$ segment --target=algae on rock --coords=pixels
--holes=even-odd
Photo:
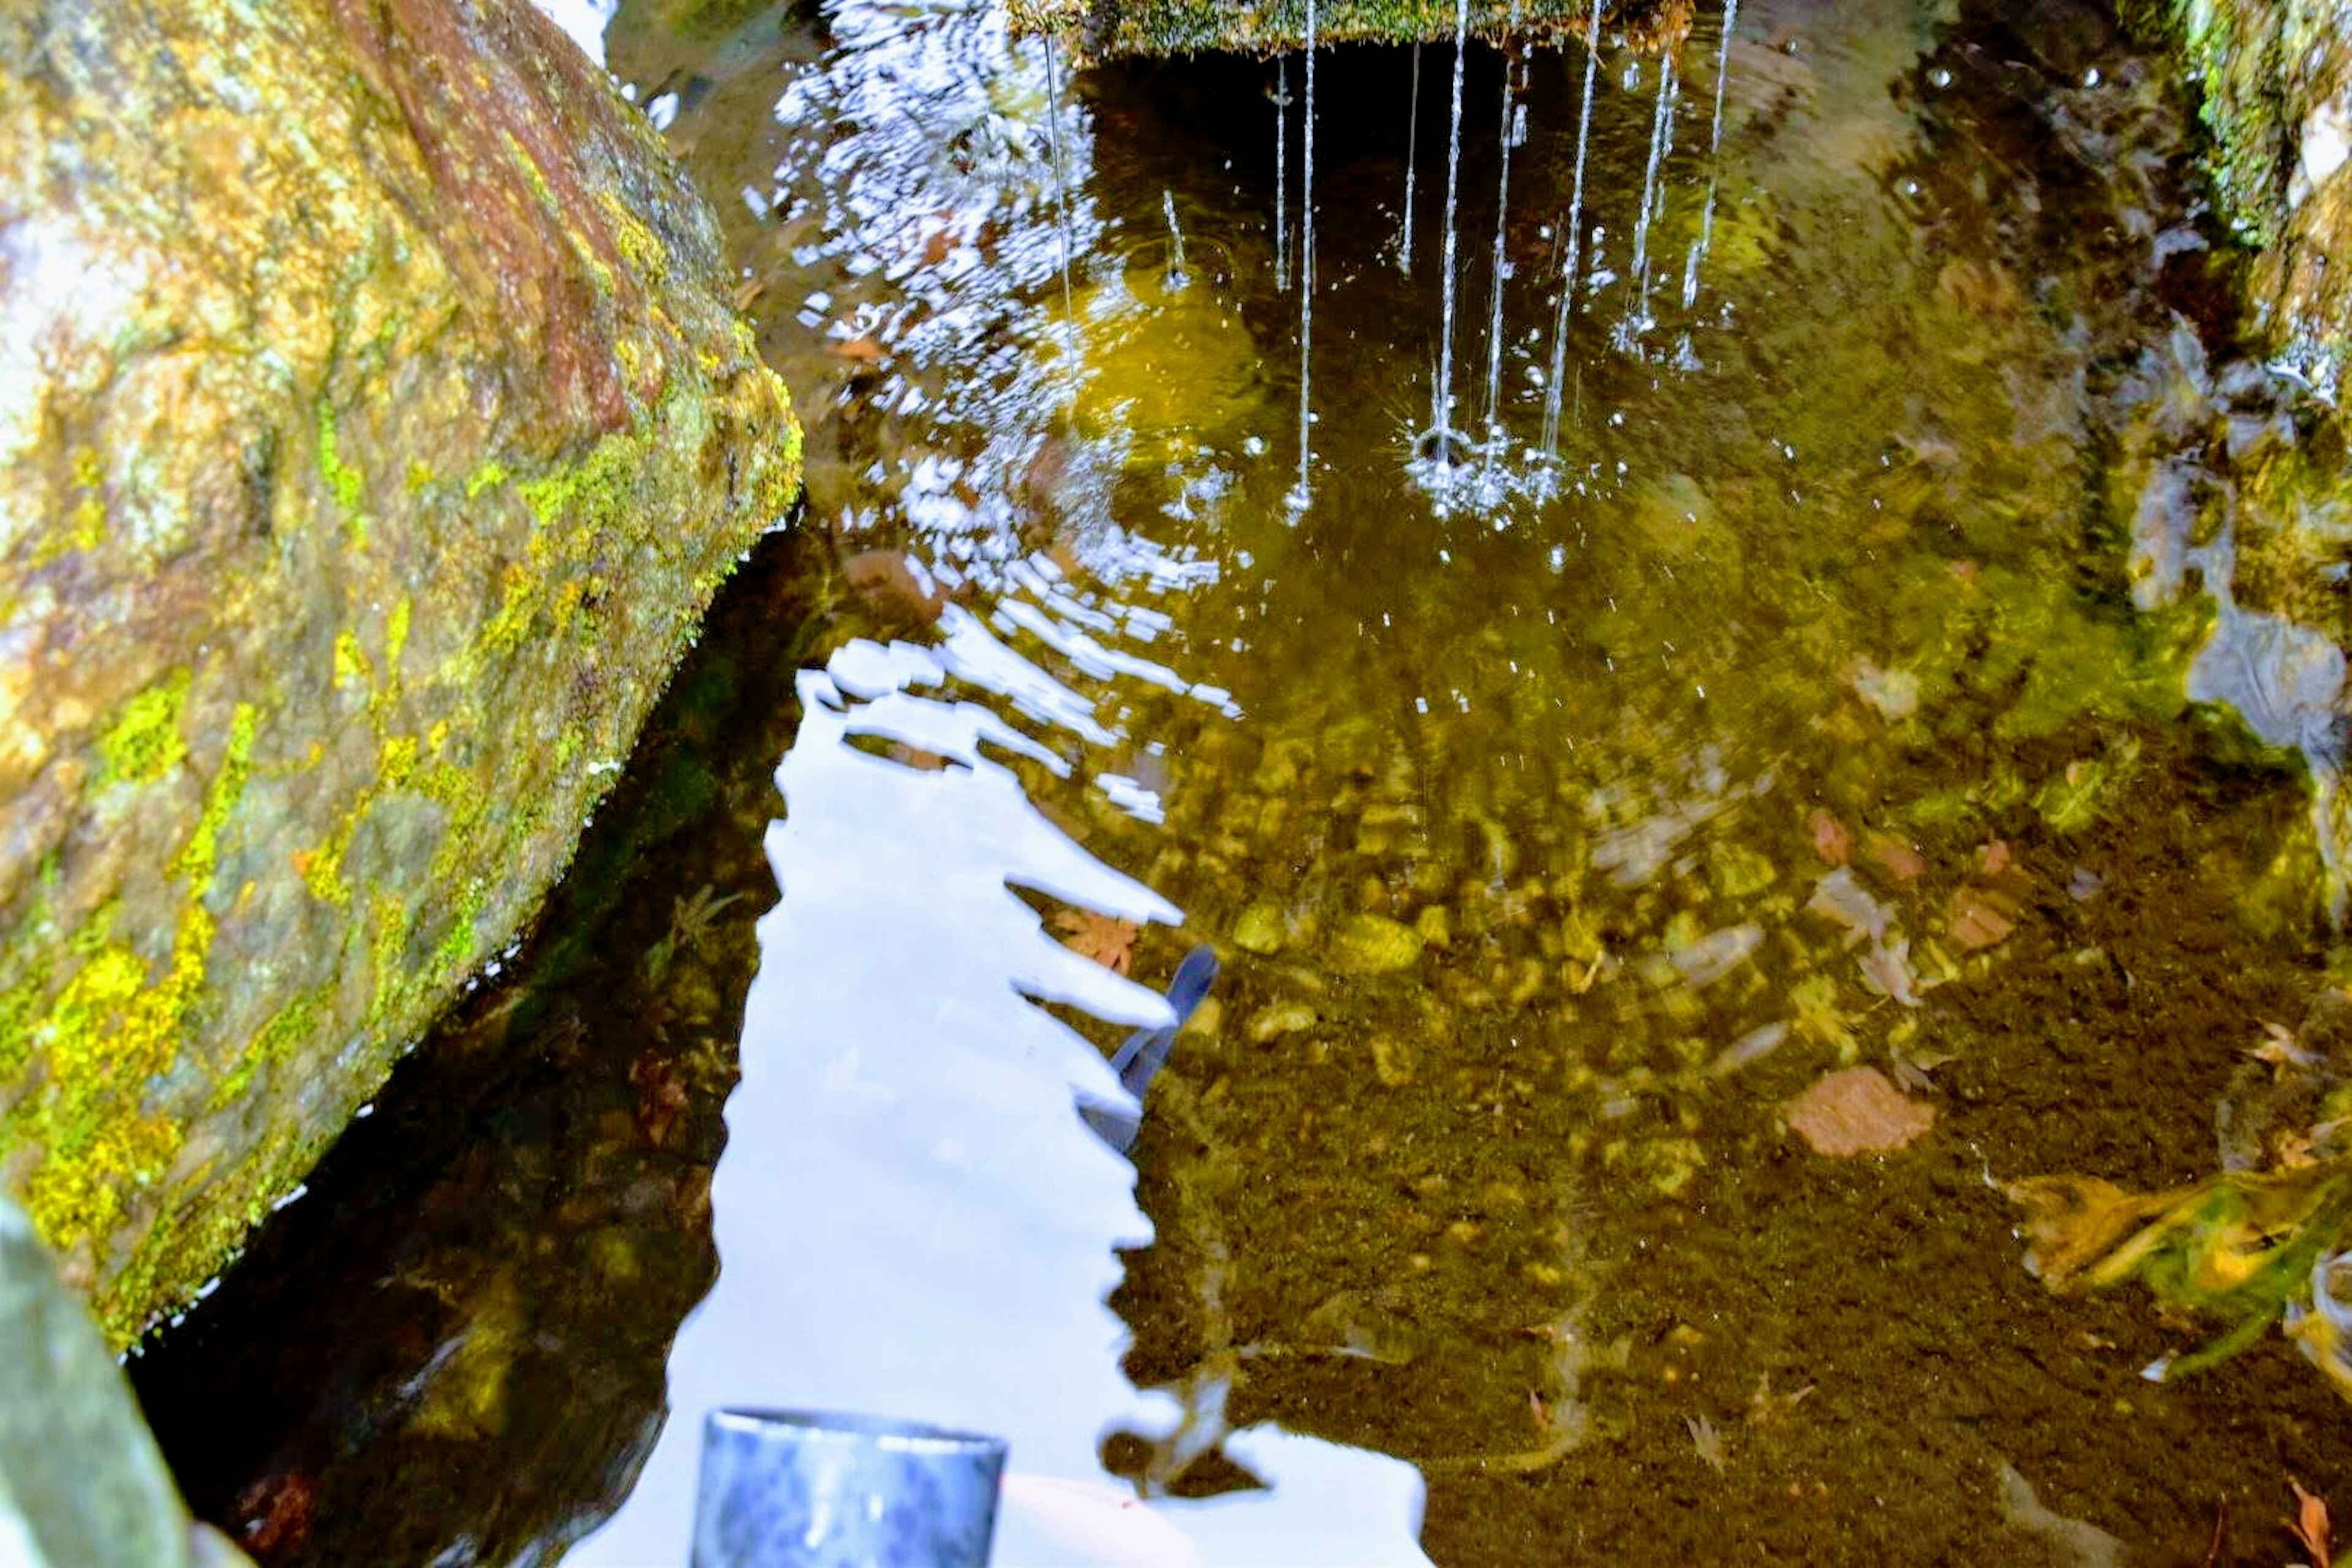
[[[797,485],[800,438],[783,392],[733,311],[715,222],[640,113],[527,0],[301,0],[257,8],[205,0],[97,7],[50,0],[0,20],[0,1172],[118,1346],[204,1281],[376,1088],[397,1054],[538,907],[730,563],[787,510]]]

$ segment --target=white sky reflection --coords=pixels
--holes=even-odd
[[[806,718],[777,775],[789,815],[769,830],[769,853],[784,894],[760,925],[761,965],[747,1002],[740,1083],[728,1103],[729,1144],[712,1182],[719,1281],[682,1329],[668,1365],[673,1416],[630,1500],[569,1562],[614,1565],[682,1562],[689,1531],[701,1413],[720,1404],[833,1407],[903,1416],[1006,1435],[1013,1451],[994,1560],[1000,1563],[1417,1563],[1422,1479],[1407,1463],[1265,1427],[1233,1434],[1224,1447],[1271,1489],[1143,1505],[1097,1458],[1108,1431],[1172,1432],[1182,1415],[1174,1398],[1129,1386],[1118,1367],[1127,1331],[1104,1302],[1122,1273],[1113,1248],[1149,1238],[1129,1167],[1079,1122],[1074,1095],[1116,1101],[1122,1094],[1097,1048],[1025,998],[1049,997],[1122,1026],[1163,1021],[1162,999],[1063,947],[1008,883],[1129,920],[1175,922],[1167,900],[1087,855],[1046,820],[982,743],[1055,760],[1055,743],[1021,734],[988,706],[919,694],[959,678],[1055,729],[1058,742],[1108,741],[1084,700],[964,617],[949,623],[944,648],[856,643],[799,680]],[[928,772],[856,747],[856,736],[886,737],[951,761]]]

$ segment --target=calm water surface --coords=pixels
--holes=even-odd
[[[1302,61],[1203,60],[1071,72],[976,5],[835,2],[697,37],[625,5],[607,47],[723,212],[764,342],[810,422],[807,513],[738,578],[539,935],[414,1062],[223,1288],[138,1367],[194,1501],[274,1561],[545,1561],[644,1487],[580,1561],[630,1561],[691,1468],[690,1422],[655,1445],[670,1336],[724,1264],[668,1367],[673,1398],[857,1403],[1016,1428],[1014,1467],[1096,1487],[1021,1542],[1071,1546],[1103,1496],[1226,1500],[1167,1512],[1219,1562],[1297,1521],[1268,1500],[1377,1494],[1346,1550],[1409,1552],[1412,1492],[1427,1489],[1420,1546],[1441,1563],[1675,1560],[2277,1562],[2289,1490],[2338,1475],[2352,1424],[2324,1378],[2276,1332],[2210,1371],[2143,1377],[2227,1328],[2130,1289],[2059,1296],[2030,1271],[2011,1183],[2080,1174],[2152,1193],[2239,1169],[2328,1173],[2312,1063],[2245,1070],[2274,1025],[2320,1058],[2337,882],[2313,814],[2332,798],[2333,647],[2232,603],[2233,532],[2198,507],[2310,431],[2292,384],[2232,353],[2227,268],[2194,195],[2181,109],[2088,8],[1745,3],[1728,39],[1709,10],[1667,70],[1603,40],[1577,193],[1584,50],[1473,47],[1450,181],[1452,49],[1391,50],[1318,57],[1309,457],[1300,487]],[[1062,1110],[1198,942],[1225,968],[1151,1096],[1132,1178]],[[1848,1152],[1798,1097],[1860,1067],[1882,1100]]]

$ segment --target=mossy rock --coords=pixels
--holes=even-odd
[[[792,504],[801,447],[785,395],[732,310],[716,223],[640,113],[526,0],[388,0],[371,6],[163,0],[143,6],[37,6],[0,19],[0,188],[10,214],[0,363],[0,1171],[116,1346],[198,1287],[380,1085],[393,1060],[538,907],[731,563]]]
[[[1241,6],[1218,0],[1010,0],[1009,14],[1017,30],[1059,34],[1072,40],[1087,59],[1223,51],[1262,54],[1297,50],[1304,44],[1307,9],[1305,0]],[[1323,0],[1315,10],[1318,44],[1355,42],[1402,43],[1453,39],[1458,13],[1454,0]],[[1520,0],[1516,29],[1510,0],[1471,0],[1468,30],[1476,38],[1582,37],[1591,25],[1589,0]],[[1692,27],[1693,0],[1609,0],[1603,11],[1605,35],[1649,50],[1677,45]]]
[[[2352,344],[2352,0],[2125,0],[2120,8],[2143,34],[2172,41],[2215,142],[2211,169],[2222,206],[2236,231],[2259,249],[2252,270],[2252,294],[2267,331],[2315,382],[2332,391],[2339,384]]]

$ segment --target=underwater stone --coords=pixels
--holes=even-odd
[[[1344,920],[1336,934],[1336,966],[1346,973],[1360,974],[1391,973],[1412,967],[1420,960],[1425,942],[1422,932],[1391,919],[1361,911]]]
[[[1285,941],[1281,913],[1273,904],[1261,902],[1249,906],[1239,918],[1232,933],[1234,945],[1246,952],[1261,955],[1270,955],[1280,951]]]
[[[1259,1045],[1267,1044],[1286,1035],[1311,1029],[1318,1023],[1318,1015],[1312,1007],[1303,1003],[1290,1002],[1271,1005],[1262,1009],[1252,1017],[1248,1029],[1251,1038]]]
[[[296,0],[267,6],[165,0],[149,5],[18,5],[0,23],[0,1172],[115,1346],[194,1290],[377,1089],[393,1061],[540,904],[730,564],[788,510],[798,481],[799,437],[784,394],[734,311],[716,223],[638,110],[526,0]]]

